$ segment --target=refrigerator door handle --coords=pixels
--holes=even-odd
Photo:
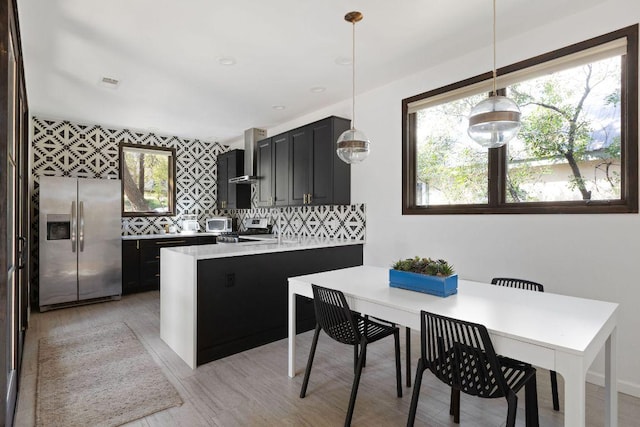
[[[71,205],[71,244],[72,252],[76,253],[76,232],[77,228],[76,207],[76,202],[72,200]]]
[[[82,252],[84,251],[84,205],[83,201],[80,201],[79,204],[79,251]]]

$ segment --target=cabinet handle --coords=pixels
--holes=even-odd
[[[160,241],[156,241],[155,244],[158,245],[163,245],[175,243],[186,243],[186,240],[175,240],[166,242]]]
[[[307,194],[305,194],[307,193],[303,194],[303,204],[306,204],[307,202]]]
[[[155,274],[155,277],[160,277],[160,276],[159,272],[158,274]]]
[[[312,194],[310,192],[307,196],[307,203],[310,204],[311,204],[312,198],[311,199]]]
[[[155,256],[155,259],[159,259],[161,257],[159,256]]]

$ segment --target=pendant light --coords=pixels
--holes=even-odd
[[[365,134],[355,128],[355,24],[364,18],[361,12],[356,11],[347,13],[344,17],[345,21],[353,23],[352,46],[352,113],[351,128],[340,135],[337,141],[337,154],[341,160],[348,164],[359,163],[363,161],[369,154],[369,141]]]
[[[496,148],[504,145],[516,136],[521,125],[520,120],[521,114],[518,105],[510,99],[504,96],[498,96],[496,90],[496,0],[493,0],[493,91],[489,97],[476,105],[471,111],[469,119],[468,135],[475,141],[482,146],[488,148]]]

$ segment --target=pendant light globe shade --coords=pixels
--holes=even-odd
[[[363,132],[353,128],[352,128],[342,133],[339,137],[336,144],[336,151],[339,158],[346,163],[351,164],[359,163],[366,159],[370,152],[370,143],[367,137]]]
[[[521,115],[520,109],[516,103],[510,99],[504,96],[491,96],[476,105],[471,111],[469,119],[468,135],[480,145],[486,148],[496,148],[504,145],[515,137],[520,129],[521,123],[520,119]]]

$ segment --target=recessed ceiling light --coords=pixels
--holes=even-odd
[[[107,87],[112,89],[116,89],[119,85],[120,81],[118,79],[110,77],[105,76],[103,77],[102,77],[99,83],[102,86]]]
[[[347,57],[337,57],[335,61],[336,64],[339,65],[345,66],[353,64],[352,63],[352,59]]]
[[[282,105],[274,105],[273,104],[272,109],[277,110],[284,110],[286,107]]]
[[[235,65],[236,63],[236,62],[235,58],[231,57],[222,57],[218,59],[219,64],[227,66]]]
[[[313,87],[309,90],[313,93],[321,93],[325,91],[327,89],[324,87],[317,86],[319,87]]]

